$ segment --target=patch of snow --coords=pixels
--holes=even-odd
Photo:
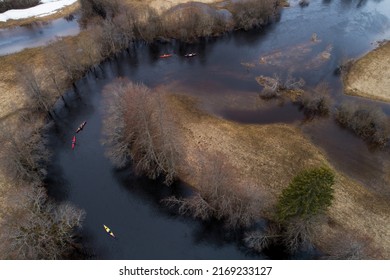
[[[6,21],[10,19],[20,19],[32,17],[41,17],[49,15],[54,13],[58,10],[64,7],[73,4],[78,0],[41,0],[42,4],[26,9],[19,9],[9,10],[5,12],[0,14],[0,21]]]

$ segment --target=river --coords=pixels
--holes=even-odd
[[[261,75],[273,76],[274,72],[286,77],[288,73],[295,77],[303,77],[308,88],[324,81],[331,87],[331,94],[336,104],[345,100],[373,103],[381,107],[389,114],[390,108],[388,104],[343,95],[340,79],[334,71],[343,60],[359,56],[375,47],[375,41],[388,38],[390,33],[390,1],[364,1],[342,0],[338,1],[313,1],[307,8],[300,8],[295,1],[291,1],[292,7],[284,9],[279,20],[262,30],[238,31],[219,38],[205,40],[196,44],[167,43],[163,44],[139,45],[109,61],[104,62],[97,78],[91,73],[77,83],[79,95],[69,91],[66,96],[70,108],[57,108],[57,126],[51,140],[54,153],[48,184],[50,195],[60,201],[67,201],[85,210],[87,215],[80,234],[91,258],[104,259],[247,259],[278,258],[279,254],[263,255],[251,254],[239,244],[240,234],[226,230],[216,222],[204,223],[176,215],[160,203],[161,199],[173,194],[188,195],[192,190],[180,183],[170,187],[147,179],[134,176],[130,167],[123,170],[116,170],[104,155],[101,130],[104,107],[101,96],[102,89],[116,77],[123,76],[137,82],[142,82],[151,87],[165,87],[197,96],[204,109],[215,115],[243,123],[270,123],[281,122],[295,124],[324,151],[331,162],[343,172],[382,195],[389,196],[390,191],[382,177],[386,176],[389,151],[373,151],[361,140],[349,132],[338,127],[331,118],[307,122],[299,108],[288,102],[261,101],[258,97],[260,88],[254,77]],[[71,149],[71,140],[75,130],[84,120],[88,122],[84,130],[77,135],[77,145],[75,150]],[[110,238],[104,231],[103,224],[107,225],[116,233],[117,239]],[[158,58],[161,53],[175,53],[173,57],[163,60]],[[188,52],[197,52],[198,56],[189,59],[182,56]],[[314,32],[318,36],[317,42],[310,41]]]
[[[15,53],[27,48],[43,46],[58,37],[73,36],[79,34],[80,28],[78,21],[79,15],[71,15],[71,16],[54,20],[49,22],[39,21],[26,25],[3,29],[0,29],[0,56]]]

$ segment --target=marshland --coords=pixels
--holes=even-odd
[[[131,1],[80,0],[68,11],[64,8],[67,19],[58,18],[11,21],[19,27],[6,26],[0,32],[0,71],[1,168],[0,257],[6,259],[90,258],[95,259],[330,259],[390,259],[390,170],[388,82],[387,54],[390,25],[390,4],[385,1],[311,1],[304,5],[297,1],[255,0],[239,1]],[[104,232],[103,224],[108,225],[118,238],[113,239]],[[87,125],[78,133],[74,132],[85,120]],[[77,138],[75,149],[70,148],[73,135]]]

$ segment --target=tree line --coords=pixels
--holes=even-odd
[[[67,203],[58,204],[49,199],[44,188],[44,180],[47,175],[47,167],[50,155],[45,142],[45,133],[50,126],[50,122],[44,127],[40,123],[46,120],[39,114],[30,112],[20,117],[23,124],[14,129],[4,125],[0,126],[0,143],[3,147],[0,151],[0,169],[5,177],[12,185],[7,188],[7,192],[2,194],[2,198],[6,200],[7,207],[2,207],[0,214],[2,218],[0,236],[0,257],[6,259],[57,259],[64,258],[72,252],[72,248],[77,242],[73,231],[80,226],[84,216],[84,212]]]
[[[131,2],[124,3],[120,1],[98,0],[80,0],[84,24],[90,23],[95,24],[100,21],[114,21],[120,25],[127,26],[124,30],[131,31],[135,38],[149,42],[160,38],[175,39],[179,39],[183,41],[193,41],[200,37],[215,36],[234,29],[243,29],[247,30],[251,28],[263,26],[271,22],[274,17],[278,14],[279,0],[250,0],[230,3],[226,8],[231,17],[227,17],[208,5],[200,3],[189,3],[177,6],[161,13],[150,7],[147,3]]]

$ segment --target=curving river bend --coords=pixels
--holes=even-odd
[[[188,194],[190,189],[180,184],[170,187],[133,175],[130,168],[123,170],[115,170],[104,155],[104,148],[101,144],[101,132],[103,109],[101,90],[116,77],[124,76],[152,87],[164,85],[199,97],[205,110],[225,118],[246,123],[261,123],[284,122],[299,126],[325,152],[332,163],[342,171],[369,187],[371,182],[383,176],[383,166],[388,157],[388,152],[371,151],[364,142],[337,126],[329,119],[306,123],[303,114],[293,105],[270,102],[258,108],[253,108],[253,101],[257,96],[259,88],[254,78],[259,75],[288,74],[304,78],[307,86],[314,86],[321,82],[327,82],[332,90],[332,96],[335,101],[354,100],[361,102],[372,102],[363,99],[343,95],[340,80],[334,71],[343,59],[356,57],[373,48],[376,41],[390,37],[390,1],[325,1],[314,1],[306,8],[300,8],[294,0],[291,8],[284,9],[279,21],[262,30],[239,32],[191,45],[176,43],[170,44],[138,45],[129,53],[123,53],[115,59],[104,62],[98,79],[91,73],[77,83],[80,95],[69,92],[66,97],[71,109],[57,107],[58,123],[51,140],[55,152],[48,182],[50,195],[60,201],[68,201],[85,210],[87,214],[81,234],[83,242],[92,258],[105,259],[236,259],[281,257],[277,255],[252,255],[241,247],[237,241],[239,234],[226,231],[215,222],[203,223],[175,215],[159,203],[161,199],[173,194]],[[87,124],[84,130],[78,134],[76,150],[71,150],[70,143],[75,130],[85,119]],[[115,240],[105,234],[102,224],[107,224],[119,238]],[[164,60],[158,59],[159,53],[174,52],[174,57]],[[188,59],[181,56],[188,52],[198,52],[198,57]],[[390,105],[372,101],[390,114]],[[383,188],[373,190],[389,196],[390,191]],[[314,32],[319,40],[315,44],[309,40]],[[234,103],[225,102],[235,95]],[[242,63],[253,64],[245,68]],[[266,63],[259,63],[263,58]]]

